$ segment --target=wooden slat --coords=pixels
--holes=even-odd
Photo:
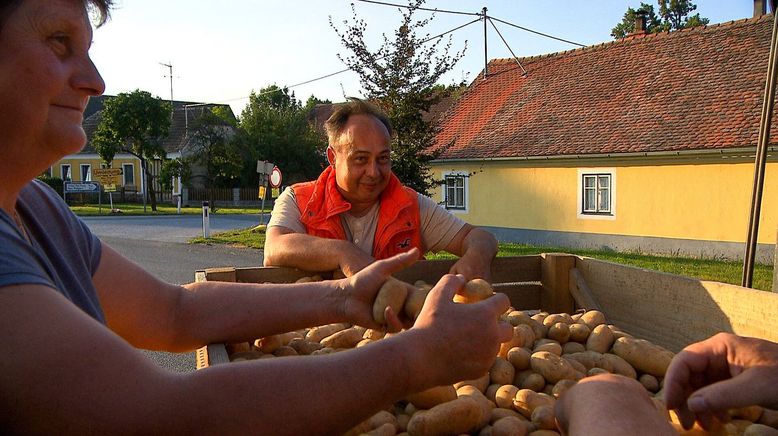
[[[238,282],[251,283],[292,283],[303,277],[310,277],[318,274],[329,278],[332,272],[322,273],[312,272],[301,270],[296,268],[276,267],[257,267],[253,268],[236,268],[236,278]]]
[[[542,287],[537,283],[512,283],[510,284],[497,284],[493,286],[494,291],[504,293],[509,297],[512,307],[518,310],[532,310],[541,308],[541,299]]]
[[[542,260],[541,265],[541,279],[543,290],[541,297],[541,305],[543,309],[555,313],[572,313],[574,308],[574,302],[569,290],[569,270],[575,266],[575,256],[559,253],[547,253],[541,255]]]
[[[706,338],[721,331],[778,341],[778,295],[722,283],[696,280],[691,278],[621,265],[589,258],[579,258],[576,265],[588,284],[593,297],[601,306],[609,322],[635,335],[649,340],[676,352],[689,344]]]
[[[532,255],[529,256],[498,257],[493,260],[491,269],[492,279],[493,283],[526,282],[537,281],[541,280],[541,255]]]
[[[580,271],[576,268],[571,268],[570,273],[569,286],[570,292],[575,302],[577,308],[582,308],[588,310],[595,310],[602,311],[602,309],[594,298]]]
[[[207,281],[213,281],[236,282],[236,272],[235,268],[231,267],[225,267],[223,268],[211,268],[205,269],[205,275]]]

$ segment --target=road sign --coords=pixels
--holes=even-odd
[[[99,192],[100,187],[98,183],[90,181],[84,182],[64,182],[64,192],[69,193],[95,193]]]
[[[274,166],[270,174],[269,181],[270,186],[273,188],[278,188],[281,186],[282,178],[282,174],[280,170],[277,166]]]
[[[122,174],[122,169],[118,168],[101,168],[97,169],[93,169],[92,172],[93,176],[98,177],[106,177],[110,176],[113,177],[118,176]]]
[[[268,174],[272,171],[275,166],[275,164],[271,162],[258,160],[257,163],[257,173],[261,175],[264,174]]]
[[[104,192],[115,192],[117,191],[116,184],[103,184]]]
[[[264,186],[259,186],[258,194],[258,198],[263,199],[265,198],[266,192],[266,187]]]

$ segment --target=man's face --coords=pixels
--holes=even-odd
[[[344,198],[354,206],[370,206],[376,202],[387,185],[391,174],[390,137],[386,128],[379,120],[372,116],[360,114],[349,117],[344,130],[339,139],[337,144],[331,144],[327,151],[329,161],[335,168],[337,185]]]

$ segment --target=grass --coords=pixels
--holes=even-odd
[[[174,215],[178,214],[176,206],[165,203],[165,204],[158,203],[156,212],[152,211],[150,205],[147,205],[147,212],[144,214],[143,208],[143,204],[127,203],[114,203],[114,208],[122,212],[112,215],[109,203],[103,203],[101,212],[98,204],[73,205],[69,208],[79,216],[116,215],[127,216],[125,215]],[[258,215],[260,212],[260,208],[247,208],[239,207],[219,206],[214,213],[219,214],[253,214]],[[202,207],[181,207],[181,214],[188,215],[202,215]],[[265,213],[269,213],[270,209],[265,209]]]
[[[649,255],[637,253],[623,253],[600,250],[584,250],[556,247],[548,247],[509,243],[500,243],[498,256],[510,256],[533,255],[541,253],[562,252],[595,258],[611,262],[707,280],[739,285],[741,281],[742,269],[742,262],[718,260]],[[214,234],[210,239],[196,238],[189,243],[216,243],[236,245],[262,249],[265,241],[264,225],[252,228]],[[755,264],[753,279],[753,288],[767,291],[771,291],[773,269],[773,265]],[[430,254],[425,257],[429,259],[447,259],[455,257],[446,253]]]

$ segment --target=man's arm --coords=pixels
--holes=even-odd
[[[494,236],[490,233],[482,229],[473,226],[466,223],[444,250],[448,252],[460,256],[460,258],[451,268],[450,273],[455,274],[462,274],[469,280],[475,278],[482,278],[488,281],[491,281],[491,263],[497,252],[497,242]]]
[[[156,433],[242,433],[277,434],[340,433],[408,393],[479,376],[488,370],[501,342],[510,338],[511,327],[498,319],[510,304],[504,294],[467,306],[451,302],[454,293],[465,284],[462,276],[447,276],[432,290],[414,329],[351,351],[316,357],[265,359],[222,365],[182,375],[163,371],[119,337],[76,308],[56,291],[41,285],[8,286],[0,292],[0,330],[0,348],[11,357],[0,362],[0,407],[6,412],[2,426],[13,433]],[[267,301],[260,297],[253,302],[272,314],[290,311],[292,317],[307,298],[316,298],[317,289],[300,287],[300,292],[279,300],[272,293]],[[389,261],[379,261],[363,274],[347,280],[346,294],[366,297],[364,284],[358,281],[386,275],[397,265]],[[339,312],[360,312],[370,313],[362,302],[349,301]],[[235,309],[227,302],[212,309],[216,311]],[[235,323],[244,321],[244,314],[235,313]],[[108,316],[113,319],[115,309],[108,309]],[[203,413],[203,405],[208,405],[208,413]],[[133,305],[126,310],[143,309]]]
[[[321,238],[297,232],[281,226],[274,226],[267,229],[264,253],[264,265],[294,267],[310,271],[328,271],[341,269],[346,276],[351,276],[373,262],[373,257],[364,252],[351,242],[342,240]]]

